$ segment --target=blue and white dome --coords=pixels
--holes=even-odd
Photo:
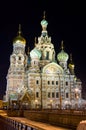
[[[41,26],[43,27],[47,27],[48,23],[44,18],[41,22]]]
[[[43,21],[42,19],[41,24],[43,31],[47,31],[46,30],[48,23],[46,19],[45,21],[45,13],[44,11]]]
[[[35,47],[30,53],[30,56],[33,60],[33,58],[37,58],[40,59],[41,57],[41,51],[36,49]]]

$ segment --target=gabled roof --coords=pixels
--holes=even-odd
[[[18,99],[21,101],[26,101],[30,102],[31,98],[29,93],[27,92],[26,92]]]

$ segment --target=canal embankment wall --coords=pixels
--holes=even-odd
[[[61,126],[73,129],[73,130],[77,128],[77,127],[80,122],[80,121],[85,120],[86,120],[86,113],[82,111],[64,111],[58,110],[60,111],[24,111],[24,117],[31,120],[39,121],[47,123],[58,126]]]

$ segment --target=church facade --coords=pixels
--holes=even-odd
[[[48,24],[47,19],[46,21],[45,16],[41,22],[42,29],[41,36],[36,39],[35,42],[35,46],[30,52],[28,48],[28,53],[27,55],[25,51],[26,45],[26,41],[21,32],[21,28],[19,25],[19,29],[18,34],[13,40],[13,51],[11,55],[10,56],[10,65],[8,70],[7,79],[6,93],[5,97],[5,101],[11,102],[12,101],[21,101],[22,106],[27,106],[30,108],[40,108],[45,109],[49,108],[56,109],[62,108],[60,109],[81,107],[80,103],[81,103],[82,96],[81,94],[82,88],[82,84],[81,80],[76,77],[74,70],[75,65],[74,64],[72,60],[72,55],[67,54],[64,49],[64,45],[62,40],[61,43],[61,51],[57,53],[57,57],[55,50],[54,45],[51,41],[51,37],[48,36],[47,26]]]

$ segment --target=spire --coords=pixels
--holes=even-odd
[[[35,47],[37,43],[37,37],[35,37],[34,42]]]
[[[64,50],[63,39],[61,42],[61,50]]]
[[[47,18],[46,17],[45,13],[46,13],[44,10],[43,15],[43,19]]]
[[[18,36],[19,34],[20,36],[22,32],[21,31],[21,24],[19,24]]]
[[[28,47],[27,53],[29,56],[30,51],[30,47]]]
[[[70,55],[70,63],[72,66],[73,68],[74,66],[74,65],[72,57],[72,52]]]
[[[72,58],[72,54],[70,54],[70,63],[73,63]]]

